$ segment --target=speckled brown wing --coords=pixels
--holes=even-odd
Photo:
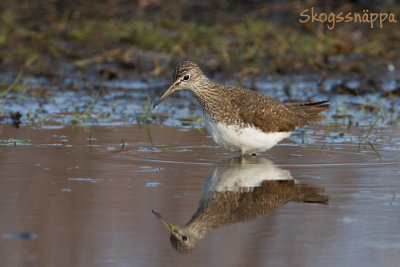
[[[252,91],[240,88],[230,88],[236,92],[232,93],[231,102],[233,110],[236,110],[241,121],[245,124],[254,126],[267,133],[272,132],[289,132],[294,131],[297,125],[296,120],[297,117],[292,110],[280,101],[266,95]]]

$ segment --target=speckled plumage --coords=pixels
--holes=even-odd
[[[189,89],[193,94],[201,105],[204,112],[207,128],[215,141],[230,151],[241,151],[242,153],[257,152],[263,151],[270,148],[282,139],[288,137],[288,133],[292,132],[298,127],[306,125],[310,123],[322,120],[325,117],[319,113],[329,109],[328,101],[304,103],[297,103],[285,104],[278,100],[267,95],[236,86],[231,86],[215,83],[208,79],[197,65],[196,63],[189,61],[184,61],[177,66],[173,76],[174,81],[170,88],[164,95],[155,105],[156,106],[161,100],[174,91],[185,89]],[[258,138],[261,146],[256,148],[250,144],[246,144],[246,138]],[[228,132],[238,136],[238,138],[227,138],[223,140],[216,136],[222,136]],[[264,135],[272,133],[284,133],[278,138],[274,135]],[[270,139],[272,140],[269,145],[264,145],[260,143]],[[241,131],[248,128],[256,131]],[[188,81],[182,78],[188,76]],[[229,127],[233,125],[236,128]]]

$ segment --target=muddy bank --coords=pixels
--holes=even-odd
[[[160,1],[97,1],[79,4],[74,1],[53,1],[44,3],[40,1],[6,1],[0,4],[0,20],[2,27],[0,34],[0,52],[1,72],[9,70],[22,70],[27,73],[54,77],[74,66],[81,72],[96,71],[109,78],[119,77],[126,71],[154,76],[169,75],[171,69],[183,58],[190,58],[205,66],[207,72],[214,75],[235,74],[248,75],[325,73],[349,73],[366,78],[375,77],[389,69],[399,69],[397,25],[393,23],[385,23],[383,28],[371,29],[369,24],[361,23],[341,24],[331,31],[322,23],[299,23],[300,12],[312,7],[321,12],[362,12],[367,9],[371,12],[386,11],[396,12],[399,8],[398,4],[387,1],[372,3],[361,1],[327,3],[323,0],[304,3],[294,1],[262,3],[258,1],[207,1],[200,3],[189,1],[173,1],[167,4]]]

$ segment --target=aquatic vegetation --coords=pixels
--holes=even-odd
[[[21,145],[30,145],[30,140],[28,139],[19,139],[9,138],[7,139],[1,138],[0,142],[0,146],[2,145],[6,146],[10,146],[10,145],[14,146]]]
[[[74,123],[81,123],[86,124],[88,119],[90,119],[93,117],[92,110],[95,105],[97,102],[103,90],[99,89],[93,100],[89,106],[87,107],[83,113],[79,113],[78,109],[75,110],[76,112],[74,117],[73,120]]]
[[[152,106],[152,102],[150,99],[150,97],[148,97],[148,99],[141,113],[141,115],[138,120],[138,123],[141,124],[148,124],[152,122],[153,121],[151,117],[153,111]]]
[[[11,82],[7,81],[7,80],[0,83],[0,96],[3,97],[7,95],[12,92],[20,93],[24,93],[26,90],[28,86],[28,83],[24,81],[21,81],[21,76],[22,78],[23,73],[21,70],[17,75]]]

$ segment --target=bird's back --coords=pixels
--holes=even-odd
[[[222,121],[229,125],[237,124],[243,127],[254,126],[266,133],[273,132],[290,132],[301,126],[321,120],[325,117],[319,113],[329,109],[328,101],[303,103],[297,103],[285,104],[278,100],[261,93],[234,86],[218,85],[219,98],[215,99],[215,104],[205,109],[217,120]]]

